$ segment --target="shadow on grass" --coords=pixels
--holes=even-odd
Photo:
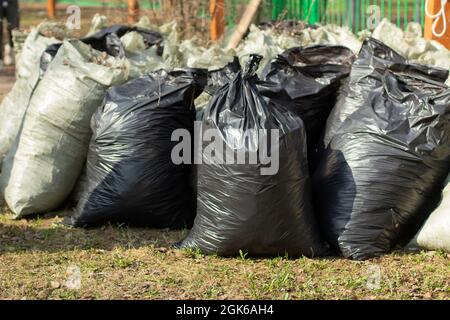
[[[171,231],[167,230],[160,230],[137,228],[132,228],[125,226],[116,226],[110,225],[95,229],[85,229],[73,228],[61,223],[61,218],[36,217],[32,220],[11,220],[3,214],[0,218],[0,254],[29,251],[47,252],[51,253],[75,250],[81,250],[98,249],[111,251],[118,248],[129,249],[151,246],[157,248],[161,247],[168,248],[175,242],[183,238],[186,234],[186,230]]]

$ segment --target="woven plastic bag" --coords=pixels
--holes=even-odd
[[[21,54],[16,66],[16,73],[17,79],[12,89],[4,98],[0,106],[0,165],[13,144],[20,130],[23,118],[28,106],[31,97],[39,81],[42,74],[40,67],[40,62],[41,56],[48,46],[56,43],[60,43],[66,35],[65,30],[60,24],[44,22],[33,29],[26,39],[22,49]]]
[[[89,126],[91,115],[101,103],[108,87],[124,82],[128,76],[128,65],[124,59],[118,59],[95,50],[78,40],[64,42],[34,93],[26,115],[20,137],[5,159],[0,180],[5,199],[9,207],[16,217],[53,210],[62,204],[73,188],[83,166],[91,134]]]
[[[439,205],[431,214],[421,229],[415,237],[412,242],[422,248],[433,250],[443,250],[450,253],[450,175],[449,175],[446,182],[446,186],[443,191],[441,203]]]

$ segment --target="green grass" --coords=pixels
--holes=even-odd
[[[364,262],[358,262],[337,258],[318,259],[277,257],[269,259],[255,259],[247,257],[244,253],[233,258],[223,258],[216,256],[206,256],[195,250],[172,250],[169,245],[185,237],[186,231],[163,231],[109,226],[92,230],[74,229],[61,224],[63,217],[42,216],[39,220],[11,220],[11,215],[0,215],[0,299],[222,299],[449,299],[449,255],[441,251],[412,253],[398,252]],[[67,287],[68,270],[74,267],[79,268],[82,286],[78,289]],[[379,268],[381,277],[378,288],[368,289],[369,270],[374,266]]]

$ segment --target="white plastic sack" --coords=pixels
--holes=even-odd
[[[358,53],[361,47],[362,43],[352,32],[348,27],[344,26],[343,27],[335,25],[320,25],[313,28],[309,27],[296,30],[294,34],[288,32],[288,30],[281,32],[276,28],[269,28],[263,31],[265,36],[270,38],[272,43],[283,49],[283,51],[293,47],[319,45],[342,45],[347,47],[355,53]],[[253,26],[250,29],[250,33],[244,41],[244,43],[257,35],[260,30]]]
[[[437,209],[431,214],[413,241],[413,244],[416,244],[420,247],[431,250],[444,250],[450,253],[450,174],[447,179],[446,186],[443,192],[443,197],[441,202]]]
[[[92,19],[90,28],[86,36],[87,37],[94,34],[99,31],[107,27],[107,17],[103,15],[96,13]]]
[[[217,45],[213,45],[207,48],[198,45],[196,39],[194,38],[187,40],[181,41],[180,35],[177,29],[176,23],[172,22],[167,24],[163,25],[155,29],[165,36],[164,45],[164,50],[162,56],[165,68],[169,70],[180,68],[197,68],[216,69],[224,66],[231,61],[235,55],[235,51],[231,49],[225,49]],[[145,20],[141,18],[140,25],[147,26],[151,25]]]
[[[323,25],[315,29],[311,28],[307,28],[301,31],[299,37],[301,42],[303,46],[320,45],[318,44],[327,45],[342,45],[347,47],[353,51],[354,53],[358,53],[361,47],[362,43],[352,32],[349,28],[345,26],[343,27],[335,25]]]
[[[22,131],[19,139],[5,159],[3,166],[3,171],[0,181],[6,202],[16,217],[53,210],[62,204],[73,188],[84,164],[91,134],[90,127],[90,119],[94,111],[100,106],[106,91],[111,86],[123,83],[128,78],[128,64],[126,60],[114,58],[95,50],[78,40],[64,42],[34,93],[25,117]]]
[[[16,67],[16,73],[17,79],[12,89],[4,98],[0,106],[0,166],[5,156],[12,146],[19,132],[23,118],[33,92],[39,81],[40,77],[40,60],[42,53],[46,50],[49,45],[60,42],[60,40],[66,36],[65,32],[61,25],[55,23],[43,22],[29,34],[24,44],[18,61]],[[48,37],[43,34],[52,35]]]
[[[171,22],[158,27],[152,24],[147,16],[143,16],[135,26],[157,31],[164,35],[164,48],[162,58],[162,68],[170,70],[180,68],[196,68],[217,69],[222,67],[232,60],[235,55],[235,51],[225,49],[216,44],[206,48],[198,45],[195,38],[182,41],[178,31],[176,22]],[[126,34],[121,40],[126,47],[130,39],[124,39],[125,36],[132,37]],[[151,59],[153,64],[160,63],[157,59]],[[158,69],[153,67],[149,72]],[[135,46],[139,47],[137,41]],[[132,56],[129,60],[133,60]]]
[[[160,27],[158,31],[159,31],[165,36],[164,43],[164,48],[162,57],[167,69],[169,70],[175,68],[182,68],[184,64],[183,63],[183,59],[182,55],[179,50],[179,45],[181,40],[180,35],[177,30],[177,26],[176,22],[172,22],[167,24]]]
[[[137,32],[133,31],[126,34],[120,38],[125,50],[125,57],[129,60],[130,64],[130,68],[129,75],[130,79],[132,79],[155,70],[160,69],[165,67],[162,57],[157,54],[157,46],[151,46],[147,48],[146,47],[143,36]]]
[[[260,73],[263,69],[266,64],[273,58],[279,54],[284,51],[277,43],[276,37],[278,37],[273,31],[269,30],[260,30],[256,25],[251,25],[249,33],[245,39],[240,43],[236,49],[236,52],[240,60],[241,65],[245,65],[249,58],[251,54],[257,54],[263,57],[257,72]]]
[[[211,70],[222,68],[224,66],[228,63],[232,61],[235,55],[235,51],[231,49],[227,50],[220,47],[220,46],[216,44],[206,48],[196,46],[196,50],[191,50],[187,47],[181,49],[183,53],[184,57],[184,63],[186,67],[191,68],[203,68]]]
[[[145,29],[154,30],[156,30],[164,34],[165,33],[161,31],[162,25],[161,27],[155,26],[157,25],[152,24],[148,16],[141,16],[139,20],[134,26]]]

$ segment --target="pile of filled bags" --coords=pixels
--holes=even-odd
[[[196,248],[207,254],[230,256],[245,252],[252,256],[273,256],[280,255],[318,257],[337,255],[359,260],[375,257],[412,244],[431,250],[450,250],[450,90],[446,83],[449,70],[413,62],[379,40],[368,36],[359,46],[356,38],[346,43],[326,27],[301,30],[300,34],[278,37],[274,31],[252,27],[248,36],[234,51],[214,45],[206,49],[196,45],[194,40],[181,41],[174,23],[155,28],[145,19],[134,26],[107,26],[103,18],[96,16],[89,34],[79,39],[73,39],[61,25],[44,22],[28,34],[19,57],[16,84],[0,105],[0,191],[15,219],[58,210],[69,204],[75,207],[69,223],[76,227],[96,227],[110,223],[152,228],[190,229],[188,235],[173,246],[180,248]],[[342,32],[343,40],[351,36]]]

